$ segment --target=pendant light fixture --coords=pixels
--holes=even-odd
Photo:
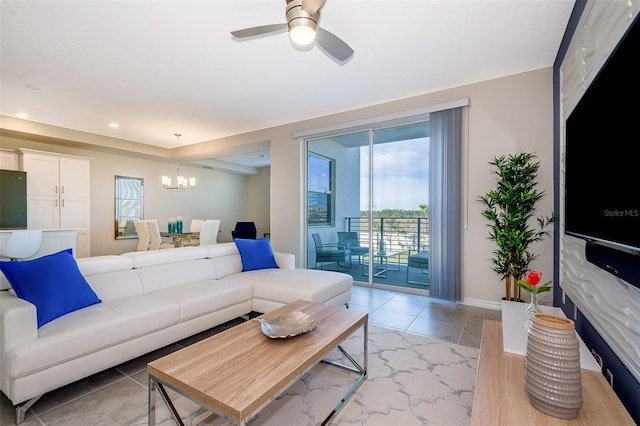
[[[177,145],[176,156],[177,160],[176,171],[176,186],[172,185],[172,179],[167,176],[162,176],[162,185],[164,189],[175,190],[188,190],[195,189],[196,182],[196,178],[186,178],[180,174],[180,168],[179,143],[179,139],[182,135],[178,133],[174,133],[177,139]]]

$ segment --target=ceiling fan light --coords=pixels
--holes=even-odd
[[[289,35],[292,42],[298,45],[304,46],[312,43],[315,39],[316,33],[315,29],[308,26],[301,25],[297,25],[292,27],[289,31]]]

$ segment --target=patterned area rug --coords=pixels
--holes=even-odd
[[[476,349],[370,325],[369,330],[369,340],[368,375],[365,381],[333,418],[330,425],[469,425],[478,354]],[[278,398],[265,407],[257,416],[246,424],[255,426],[310,425],[320,425],[353,383],[355,375],[336,367],[321,363],[312,369]],[[363,366],[363,333],[361,329],[341,345],[359,364]],[[193,415],[185,424],[220,425],[229,424],[218,416],[208,416],[196,407],[191,407]],[[326,358],[348,364],[337,349],[334,355]]]

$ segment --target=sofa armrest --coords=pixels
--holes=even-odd
[[[16,296],[8,291],[0,291],[0,354],[4,355],[9,350],[27,341],[34,340],[38,338],[38,332],[36,310],[34,305]]]
[[[295,255],[288,253],[284,253],[274,252],[274,255],[276,262],[281,269],[295,269]]]

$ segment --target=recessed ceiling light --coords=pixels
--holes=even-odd
[[[120,126],[119,124],[114,122],[110,122],[109,125],[109,127],[114,128],[119,128]]]
[[[23,119],[25,119],[29,117],[29,115],[25,113],[18,112],[14,115],[16,115],[16,117]]]
[[[267,158],[269,157],[268,154],[260,154],[259,157],[263,158]]]

